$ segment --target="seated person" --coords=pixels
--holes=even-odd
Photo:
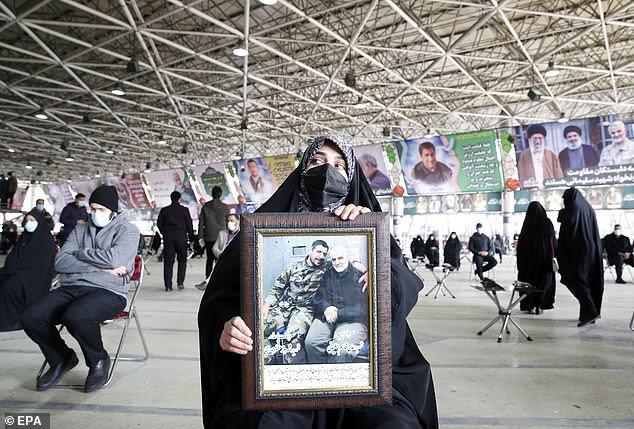
[[[627,282],[622,278],[623,266],[624,263],[634,267],[634,257],[632,253],[632,246],[628,237],[621,234],[621,225],[617,224],[614,227],[614,232],[605,236],[602,241],[607,254],[608,264],[614,266],[617,276],[616,283],[623,284]]]
[[[438,429],[438,421],[433,381],[429,363],[423,358],[405,318],[417,302],[418,294],[423,285],[419,277],[408,269],[396,240],[390,237],[391,292],[392,391],[393,405],[372,407],[305,410],[289,410],[245,411],[241,405],[241,356],[252,353],[254,341],[260,341],[240,316],[240,278],[241,274],[240,253],[240,240],[234,240],[228,245],[213,272],[210,283],[202,299],[198,315],[201,361],[201,379],[203,410],[203,423],[206,428],[258,428],[263,429],[327,427],[333,429],[353,427]],[[352,220],[370,211],[380,212],[381,208],[356,161],[350,144],[338,135],[325,135],[312,138],[300,164],[269,199],[259,208],[259,212],[293,213],[300,212],[328,212],[344,221]]]
[[[305,346],[308,359],[308,363],[337,363],[354,362],[368,336],[368,297],[365,287],[358,283],[364,273],[353,266],[349,259],[346,249],[340,246],[332,249],[330,256],[332,267],[326,271],[313,301],[313,313],[315,318],[312,323],[305,340]]]
[[[425,255],[429,261],[429,265],[433,267],[439,266],[439,244],[434,235],[435,234],[430,234],[425,244]]]
[[[457,269],[459,269],[461,256],[462,244],[456,233],[452,232],[448,240],[446,241],[444,249],[444,263],[448,264],[452,266]]]
[[[494,247],[489,237],[482,233],[482,224],[477,222],[476,231],[471,237],[468,244],[468,249],[473,255],[473,261],[476,266],[475,274],[477,275],[481,281],[484,280],[483,273],[491,269],[498,264],[494,256]]]
[[[0,331],[10,331],[22,329],[20,319],[25,308],[41,299],[49,291],[54,273],[54,261],[56,249],[54,240],[50,232],[46,218],[39,211],[33,211],[26,215],[23,223],[24,231],[7,257],[3,268],[0,268]]]
[[[410,245],[411,255],[412,255],[412,259],[417,258],[424,258],[425,254],[425,242],[421,236],[417,235],[412,241]]]
[[[44,199],[40,198],[36,200],[36,205],[34,209],[32,210],[37,210],[44,218],[48,226],[51,231],[54,229],[55,223],[51,214],[47,211],[45,207],[45,203]]]
[[[100,323],[105,320],[112,319],[117,313],[125,308],[128,288],[127,274],[132,273],[138,242],[139,230],[118,215],[118,195],[114,186],[103,186],[97,187],[90,197],[91,216],[89,223],[76,225],[55,260],[55,270],[61,274],[60,286],[26,309],[22,317],[22,324],[26,333],[41,348],[50,369],[37,379],[37,391],[43,391],[54,387],[65,373],[78,364],[78,359],[74,351],[66,345],[54,325],[62,323],[79,343],[89,370],[85,383],[85,391],[90,392],[102,387],[107,380],[111,360],[102,343]]]

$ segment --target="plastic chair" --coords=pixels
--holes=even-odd
[[[135,305],[135,301],[143,281],[144,262],[141,256],[137,254],[134,261],[134,270],[128,281],[133,285],[127,294],[131,295],[128,302],[127,308],[117,313],[113,319],[104,321],[103,320],[102,325],[118,322],[123,322],[124,324],[121,336],[119,340],[118,346],[109,371],[108,378],[104,386],[108,386],[112,380],[115,369],[119,361],[134,361],[141,362],[146,361],[149,357],[149,353],[145,338],[141,327]],[[142,344],[144,350],[144,354],[140,356],[122,356],[121,354],[131,319],[134,319]],[[58,384],[53,388],[72,388],[83,389],[84,385]],[[37,375],[37,379],[43,374],[47,364],[45,359]],[[64,327],[62,324],[59,329],[60,334]]]

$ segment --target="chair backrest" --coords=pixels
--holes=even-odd
[[[136,254],[134,262],[133,272],[130,277],[130,281],[142,281],[143,271],[143,266],[144,262],[141,256]]]

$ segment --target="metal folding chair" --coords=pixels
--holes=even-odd
[[[510,334],[508,327],[509,321],[521,332],[528,341],[532,341],[532,337],[527,334],[511,316],[512,309],[518,305],[523,299],[536,290],[536,288],[526,282],[514,281],[513,288],[507,307],[503,307],[499,300],[496,292],[505,291],[503,287],[490,279],[486,279],[482,282],[482,286],[471,286],[476,289],[485,292],[490,299],[495,303],[498,309],[498,315],[482,329],[476,334],[480,336],[485,332],[499,320],[502,319],[502,325],[497,340],[498,344],[502,341],[503,333]],[[519,296],[516,298],[516,293]]]
[[[119,361],[134,361],[141,362],[146,361],[149,357],[149,351],[147,345],[139,320],[135,305],[135,301],[143,281],[144,262],[141,256],[137,255],[134,262],[134,270],[129,280],[133,285],[127,294],[132,294],[128,302],[127,308],[117,313],[113,319],[102,322],[102,326],[115,322],[123,321],[124,325],[117,349],[110,368],[107,380],[104,387],[109,385],[113,377],[116,366]],[[139,356],[122,356],[121,354],[131,319],[134,319],[142,344],[144,350],[144,354]],[[58,384],[53,388],[62,388],[83,389],[84,385]],[[37,376],[38,380],[43,373],[47,365],[46,359],[40,368]],[[59,332],[61,333],[65,325],[60,325]]]
[[[448,277],[454,272],[456,271],[456,268],[449,264],[445,263],[442,267],[442,274],[439,274],[433,269],[437,267],[428,264],[427,267],[432,273],[436,280],[436,284],[425,296],[429,295],[436,290],[434,298],[435,300],[440,292],[444,296],[446,296],[445,291],[455,299],[455,295],[450,291],[445,282]]]

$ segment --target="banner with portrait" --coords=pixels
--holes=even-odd
[[[624,121],[616,120],[610,116],[574,120],[563,123],[555,123],[534,124],[523,127],[514,127],[515,142],[520,185],[523,189],[538,188],[625,184],[632,183],[634,179],[634,119]]]
[[[442,214],[498,212],[502,212],[502,196],[501,192],[481,192],[470,194],[456,194],[421,196],[410,196],[404,197],[404,215],[410,215]]]
[[[249,202],[263,202],[268,199],[295,168],[296,162],[294,155],[288,155],[270,156],[259,158],[253,158],[238,160],[234,162],[243,196]]]
[[[58,221],[60,213],[67,204],[74,201],[74,194],[72,193],[68,182],[56,182],[44,185],[44,190],[48,199],[54,208],[52,213],[55,220]]]
[[[576,187],[592,207],[596,210],[634,209],[634,186],[595,186],[591,187]],[[538,201],[548,211],[558,211],[563,208],[563,194],[565,188],[558,189],[536,190],[522,190],[514,193],[515,204],[514,206],[515,212],[526,212],[529,204],[533,201]]]
[[[128,209],[142,209],[150,207],[150,203],[144,190],[140,173],[131,173],[122,178],[117,176],[108,177],[106,181],[108,185],[114,186],[117,191],[119,199],[119,210],[122,211]]]
[[[491,130],[473,132],[411,140],[396,142],[408,194],[412,195],[431,194],[446,194],[459,192],[495,191],[502,190],[502,182],[499,159],[496,144],[496,132]]]
[[[170,194],[175,191],[180,192],[181,196],[180,204],[188,208],[192,219],[197,219],[200,207],[191,178],[186,168],[176,168],[178,169],[162,170],[152,172],[145,175],[150,194],[150,204],[153,208],[158,209],[165,207],[171,204]]]
[[[353,148],[356,158],[372,189],[377,196],[382,195],[392,195],[392,186],[386,165],[383,147],[382,145],[377,144],[375,145],[370,145],[356,146]]]
[[[207,165],[200,165],[192,167],[193,170],[197,177],[200,184],[201,192],[201,196],[206,202],[212,200],[212,189],[217,186],[222,190],[221,200],[226,204],[236,204],[235,187],[231,186],[232,184],[227,181],[225,165],[224,163],[215,163]]]
[[[104,183],[105,179],[90,179],[86,180],[82,180],[72,181],[70,185],[72,190],[74,194],[80,193],[84,194],[87,200],[88,200],[92,192],[99,186]]]

